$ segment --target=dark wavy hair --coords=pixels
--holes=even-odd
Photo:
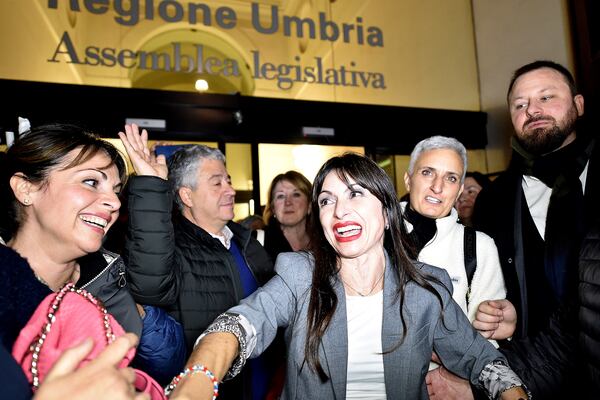
[[[398,284],[396,299],[399,303],[403,334],[398,344],[393,349],[384,349],[385,353],[393,351],[403,342],[407,331],[407,324],[402,310],[405,298],[405,287],[408,282],[413,281],[436,296],[441,305],[443,300],[440,295],[426,279],[435,279],[422,274],[416,267],[406,251],[408,247],[407,236],[402,218],[402,213],[395,189],[388,175],[371,159],[355,153],[346,153],[328,160],[321,168],[314,179],[311,203],[312,210],[310,217],[311,252],[313,253],[315,265],[313,273],[308,311],[307,334],[305,345],[305,354],[308,364],[319,376],[324,381],[328,379],[319,361],[318,350],[323,336],[337,308],[338,300],[333,288],[334,282],[338,279],[339,265],[339,256],[326,239],[320,219],[318,199],[325,179],[330,173],[334,173],[351,188],[350,180],[368,190],[382,203],[383,211],[389,221],[389,228],[384,231],[384,247],[390,259],[390,264]]]
[[[101,152],[107,155],[110,160],[105,168],[115,165],[118,170],[121,182],[125,183],[127,175],[125,162],[120,152],[110,143],[89,132],[78,126],[66,124],[49,124],[36,127],[20,135],[12,146],[4,153],[0,155],[0,200],[2,212],[0,219],[0,233],[5,240],[11,238],[24,221],[23,206],[16,199],[9,182],[13,175],[20,174],[29,181],[35,184],[45,184],[51,172],[57,168],[68,169],[81,164]],[[77,156],[65,166],[61,166],[70,152],[78,149],[80,150]]]

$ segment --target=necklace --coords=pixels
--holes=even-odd
[[[76,276],[79,272],[79,264],[76,264],[76,266],[73,271],[66,283],[74,283]],[[54,291],[50,286],[50,284],[46,281],[36,272],[32,269],[33,272],[36,279],[41,283],[48,287],[53,291]]]
[[[348,283],[340,276],[340,278],[345,285],[347,286],[360,296],[362,297],[366,297],[372,294],[372,293],[382,279],[385,273],[385,266],[381,274],[374,284],[368,292],[364,294],[359,291],[352,286]]]

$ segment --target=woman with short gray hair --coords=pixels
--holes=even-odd
[[[450,276],[453,286],[453,297],[472,323],[475,317],[480,302],[492,299],[503,299],[506,295],[505,286],[496,246],[489,236],[465,227],[458,222],[458,215],[453,206],[463,190],[463,184],[467,166],[466,148],[457,139],[441,136],[433,136],[418,143],[412,152],[409,166],[404,178],[410,201],[401,203],[404,211],[405,224],[413,243],[413,256],[420,261],[445,269]],[[450,373],[437,366],[431,363],[428,382]],[[468,381],[463,380],[464,396],[471,396],[471,389]],[[433,386],[427,384],[430,395],[434,392]]]

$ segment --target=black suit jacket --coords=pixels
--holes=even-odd
[[[578,356],[577,347],[578,324],[577,317],[577,306],[575,299],[562,304],[552,311],[547,329],[539,332],[531,332],[528,327],[529,312],[536,312],[529,309],[527,302],[527,276],[524,255],[524,247],[528,245],[528,238],[523,237],[523,212],[527,212],[525,197],[522,190],[522,175],[512,162],[508,169],[497,177],[490,186],[481,192],[475,204],[474,219],[475,228],[488,234],[495,240],[507,288],[507,298],[515,305],[518,315],[518,326],[512,340],[501,343],[501,350],[507,357],[511,366],[521,377],[532,391],[535,398],[549,399],[558,398],[567,392],[568,387],[577,377]],[[598,207],[600,198],[600,146],[596,145],[588,164],[584,195],[586,219],[592,220],[600,214]],[[577,265],[573,265],[573,269],[577,270]],[[535,275],[528,278],[535,279]]]

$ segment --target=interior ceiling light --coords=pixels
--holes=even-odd
[[[195,89],[198,91],[205,91],[209,89],[209,87],[208,82],[204,79],[197,79],[195,83]]]

